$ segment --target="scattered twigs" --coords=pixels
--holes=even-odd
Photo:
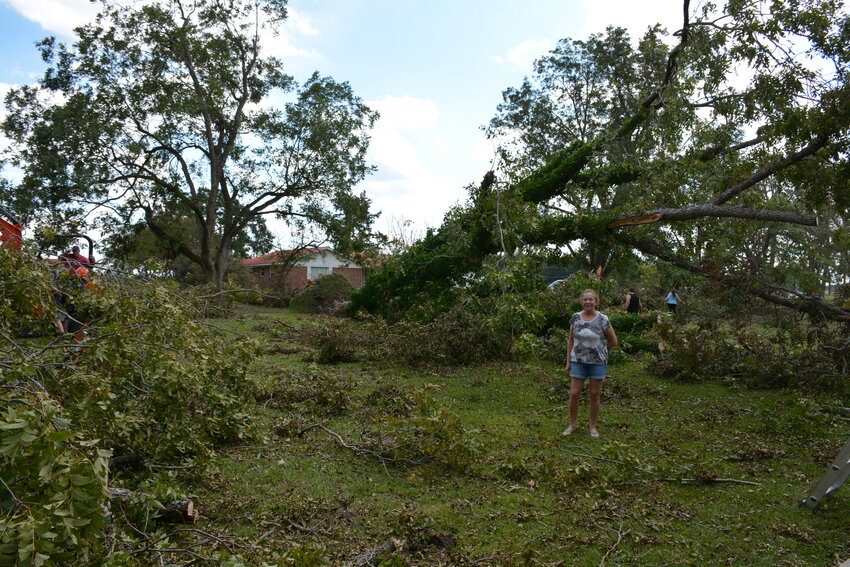
[[[297,432],[297,436],[301,436],[308,431],[315,429],[320,429],[336,439],[337,443],[344,448],[351,450],[359,454],[381,457],[381,455],[376,452],[357,445],[353,445],[346,442],[344,438],[340,435],[321,424],[311,424],[301,429]]]
[[[609,548],[603,556],[599,564],[599,567],[604,567],[609,556],[618,546],[621,542],[624,534],[623,529],[623,521],[621,517],[620,522],[619,529],[614,531],[616,532],[617,538],[613,545]],[[627,530],[625,533],[626,534],[630,533]]]
[[[277,324],[284,326],[295,332],[299,334],[303,332],[303,330],[299,328],[285,322],[281,321],[277,321]]]
[[[385,464],[392,463],[406,465],[421,465],[429,460],[424,458],[420,459],[398,458],[386,457],[387,453],[404,446],[400,445],[385,451],[376,451],[360,445],[354,445],[345,441],[343,437],[321,424],[311,424],[299,430],[296,435],[300,436],[312,429],[320,429],[335,439],[339,445],[354,452],[359,455],[364,456],[373,457]]]
[[[351,561],[351,565],[354,567],[373,567],[377,565],[377,562],[382,555],[395,551],[402,547],[402,543],[398,540],[392,538],[373,549],[355,556]]]
[[[706,484],[725,483],[730,483],[754,486],[760,486],[761,484],[757,482],[728,478],[716,478],[712,477],[698,478],[685,478],[663,477],[653,477],[643,481],[639,481],[620,483],[623,486],[639,484],[646,482],[657,482],[684,483]]]
[[[684,478],[662,477],[651,476],[650,478],[640,481],[617,483],[623,485],[630,485],[656,481],[661,482],[695,483],[700,484],[731,483],[755,486],[760,486],[760,483],[756,482],[729,478],[717,478],[708,476],[697,478]],[[575,456],[597,460],[623,466],[630,466],[639,471],[648,475],[652,475],[652,472],[644,468],[631,464],[616,460],[598,456],[575,452],[567,449],[561,449],[565,452]]]
[[[476,565],[486,563],[494,562],[502,558],[502,556],[498,554],[494,554],[487,557],[477,559],[470,562],[470,565]]]
[[[623,462],[594,455],[590,455],[581,453],[574,452],[567,449],[562,449],[563,451],[575,456],[593,459],[623,466],[629,466],[628,464]],[[651,474],[651,471],[649,471],[640,467],[634,467],[638,470],[647,474]]]

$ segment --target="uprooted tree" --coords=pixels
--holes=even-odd
[[[78,39],[71,49],[48,38],[38,45],[49,67],[39,84],[13,90],[6,99],[8,114],[2,129],[13,142],[6,157],[24,171],[23,180],[14,190],[19,213],[56,209],[70,215],[77,210],[101,207],[107,232],[123,233],[128,226],[144,227],[172,254],[179,254],[198,265],[207,281],[220,285],[234,244],[258,221],[272,214],[291,221],[306,219],[324,228],[330,240],[341,247],[355,248],[368,236],[373,218],[366,195],[354,193],[352,188],[372,170],[365,162],[369,130],[377,117],[352,91],[349,85],[315,73],[300,87],[283,69],[283,63],[263,50],[263,38],[274,33],[286,17],[286,0],[220,2],[213,0],[162,0],[127,6],[106,0],[96,22],[76,29]],[[281,108],[274,107],[274,95],[289,101]]]
[[[665,47],[660,29],[652,27],[634,49],[623,30],[613,29],[584,41],[563,40],[555,50],[535,63],[535,76],[516,89],[508,89],[488,132],[501,143],[502,183],[491,172],[471,195],[470,204],[449,213],[444,224],[386,270],[355,302],[356,307],[415,304],[418,294],[437,294],[479,267],[484,256],[536,246],[567,247],[590,268],[606,267],[613,256],[626,255],[657,259],[767,301],[840,321],[850,318],[849,309],[830,304],[811,292],[835,274],[850,204],[850,164],[847,160],[850,102],[848,79],[850,21],[844,7],[833,2],[766,2],[754,0],[729,2],[721,13],[706,7],[692,15],[688,1],[683,4],[684,21],[675,48]]]

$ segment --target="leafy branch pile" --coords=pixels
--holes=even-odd
[[[4,563],[42,565],[76,561],[83,565],[106,561],[110,554],[105,543],[107,522],[120,550],[134,550],[141,535],[154,529],[161,506],[150,500],[141,518],[152,523],[134,524],[133,518],[108,505],[111,488],[120,487],[137,491],[177,495],[182,492],[179,481],[189,476],[163,473],[170,468],[198,475],[217,447],[251,435],[250,401],[245,396],[246,367],[254,350],[251,342],[232,341],[198,321],[191,304],[162,285],[103,274],[94,288],[72,292],[78,318],[86,323],[86,338],[78,345],[72,337],[17,339],[15,333],[50,330],[55,316],[54,278],[48,266],[28,253],[0,248],[0,308],[4,314],[0,323],[2,382],[0,386],[0,498],[5,528],[0,536],[0,557]],[[132,461],[136,469],[117,466]]]
[[[850,346],[843,328],[835,324],[822,323],[818,325],[809,324],[806,320],[787,316],[778,320],[766,320],[747,314],[739,313],[737,317],[730,315],[720,320],[708,317],[692,318],[685,324],[667,318],[659,327],[658,335],[664,346],[664,351],[649,368],[661,377],[698,381],[725,380],[755,387],[790,387],[806,391],[848,392],[848,361]]]

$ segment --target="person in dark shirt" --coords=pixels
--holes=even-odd
[[[641,302],[639,296],[635,292],[634,288],[630,288],[626,300],[625,304],[625,308],[628,313],[641,313]]]

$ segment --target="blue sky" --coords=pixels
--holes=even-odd
[[[560,37],[583,38],[610,25],[626,26],[635,38],[651,24],[659,21],[673,31],[681,21],[681,3],[677,0],[453,0],[289,0],[290,18],[281,34],[268,47],[285,61],[288,72],[303,81],[315,70],[351,84],[355,92],[383,115],[372,136],[369,158],[380,170],[357,189],[366,191],[382,215],[377,228],[394,234],[402,222],[410,221],[409,231],[420,232],[427,226],[438,226],[450,206],[465,199],[464,186],[478,182],[490,167],[494,150],[479,129],[491,119],[506,87],[518,85],[532,69],[532,61],[553,48]],[[0,0],[0,92],[36,79],[43,67],[33,43],[50,34],[70,44],[73,27],[90,19],[98,8],[87,0]]]

